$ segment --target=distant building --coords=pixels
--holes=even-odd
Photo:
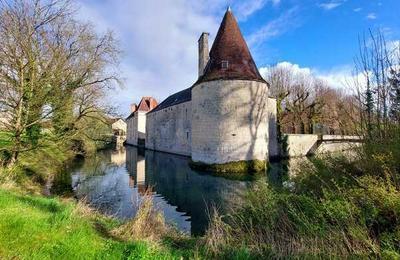
[[[125,136],[127,132],[127,125],[123,118],[114,118],[112,119],[111,120],[111,128],[114,135]]]
[[[190,156],[194,162],[199,162],[209,164],[220,164],[239,161],[268,160],[268,156],[278,156],[276,129],[276,100],[269,97],[269,85],[261,76],[253,59],[232,12],[228,9],[221,24],[210,52],[208,46],[208,33],[203,33],[198,42],[199,46],[199,76],[196,82],[190,87],[168,97],[155,108],[148,108],[144,113],[140,113],[140,105],[128,118],[128,134],[127,143],[137,145],[139,139],[149,149]]]
[[[113,138],[112,141],[116,146],[116,148],[122,147],[125,141],[126,141],[127,125],[123,118],[112,118],[109,120],[113,136],[111,137]]]
[[[146,114],[154,109],[158,104],[154,98],[150,97],[143,97],[138,105],[134,104],[131,105],[131,114],[126,118],[127,126],[127,136],[126,143],[131,145],[140,146],[144,146],[145,142],[146,134]]]

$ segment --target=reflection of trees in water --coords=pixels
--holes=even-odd
[[[194,234],[199,234],[203,233],[208,223],[207,206],[213,204],[223,211],[232,203],[233,195],[240,190],[246,190],[247,182],[234,181],[198,173],[190,169],[188,165],[188,158],[169,154],[149,151],[144,152],[133,147],[126,147],[126,164],[119,159],[117,164],[113,159],[113,153],[109,151],[103,151],[91,158],[76,162],[76,168],[72,170],[72,185],[78,198],[85,198],[90,204],[106,214],[113,215],[123,219],[133,217],[141,200],[142,194],[148,187],[152,187],[154,192],[153,197],[156,206],[162,209],[168,222],[174,221],[180,229],[190,231]],[[191,222],[187,222],[189,218]]]
[[[73,186],[76,191],[76,196],[80,199],[84,199],[90,204],[105,214],[112,215],[122,218],[128,218],[133,216],[136,211],[133,202],[132,195],[132,191],[129,187],[129,178],[124,168],[117,165],[111,162],[112,151],[102,151],[94,156],[86,159],[74,173],[72,176],[73,182]]]
[[[150,151],[146,151],[145,156],[146,165],[144,190],[147,186],[152,186],[154,191],[162,196],[168,203],[177,207],[176,210],[190,216],[191,220],[191,230],[192,234],[199,234],[203,233],[208,222],[207,210],[207,206],[214,204],[223,211],[227,208],[232,200],[232,195],[239,190],[244,190],[247,186],[245,182],[229,180],[208,175],[201,175],[190,169],[188,162],[188,158],[180,156]],[[137,155],[136,148],[127,148],[127,166],[134,179],[137,180],[139,172],[133,162],[142,160],[141,155]]]

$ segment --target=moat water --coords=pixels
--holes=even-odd
[[[204,234],[209,222],[209,211],[214,206],[223,214],[241,194],[251,187],[253,180],[232,180],[192,170],[189,166],[189,158],[171,154],[146,150],[140,150],[134,147],[127,147],[116,150],[104,150],[92,157],[75,161],[68,169],[70,184],[76,197],[80,199],[84,199],[93,207],[105,214],[124,220],[134,217],[145,194],[150,188],[155,207],[163,212],[166,221],[186,233],[194,235]],[[260,178],[271,183],[276,186],[287,185],[287,165],[283,163],[272,164],[270,171]]]

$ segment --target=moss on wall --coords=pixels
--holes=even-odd
[[[221,164],[206,164],[201,162],[197,162],[191,161],[189,165],[192,169],[211,172],[217,173],[219,175],[235,175],[261,173],[265,172],[266,168],[266,160],[250,160],[248,161],[238,161]]]

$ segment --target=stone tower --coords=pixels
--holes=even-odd
[[[200,37],[198,42],[198,46],[199,50],[198,49],[199,55],[199,57],[198,74],[200,78],[204,73],[204,70],[209,59],[209,55],[208,40],[209,33],[207,33],[203,32]]]
[[[222,164],[240,161],[266,161],[268,150],[268,110],[267,106],[268,98],[268,84],[261,76],[258,70],[240,30],[236,20],[229,8],[225,14],[209,55],[209,60],[202,74],[192,88],[192,161],[210,164]]]

